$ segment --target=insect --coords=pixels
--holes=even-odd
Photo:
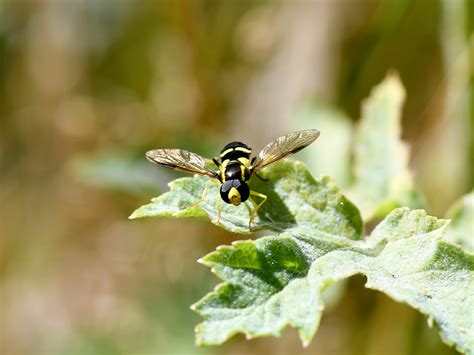
[[[211,161],[195,153],[180,149],[159,149],[148,151],[146,155],[147,159],[156,164],[180,171],[205,175],[209,177],[220,185],[220,196],[224,202],[237,206],[248,200],[252,203],[253,207],[249,217],[249,229],[258,210],[267,199],[266,195],[250,190],[248,183],[253,174],[260,178],[257,173],[264,168],[303,149],[315,141],[319,136],[320,132],[314,128],[287,134],[278,138],[265,146],[258,155],[251,157],[252,149],[242,142],[231,142],[222,149],[219,156],[212,159],[218,170],[210,168]],[[207,184],[201,198],[194,206],[203,201],[207,190]],[[258,205],[251,196],[260,197],[262,200]],[[218,214],[218,224],[220,221],[220,208]]]

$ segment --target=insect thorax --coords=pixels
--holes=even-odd
[[[225,146],[222,150],[220,154],[221,163],[220,168],[220,174],[221,182],[223,183],[230,180],[239,180],[243,182],[247,181],[250,177],[249,168],[249,161],[252,150],[246,144],[239,142],[232,142]]]
[[[239,142],[234,142],[227,144],[221,151],[220,156],[222,163],[226,160],[239,160],[239,158],[244,158],[249,159],[252,152],[251,148],[246,145],[246,144]]]

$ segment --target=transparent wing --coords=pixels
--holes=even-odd
[[[206,159],[194,153],[179,149],[157,149],[146,152],[147,159],[152,162],[165,167],[177,170],[191,173],[195,173],[212,177],[215,177],[216,173],[208,168],[207,167],[208,164]]]
[[[290,133],[278,138],[264,147],[259,154],[255,162],[251,168],[251,172],[255,172],[277,161],[295,153],[306,147],[315,141],[319,136],[320,132],[314,128],[306,130]]]

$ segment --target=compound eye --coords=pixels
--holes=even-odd
[[[229,180],[225,182],[221,185],[220,192],[221,197],[224,202],[231,204],[238,205],[242,202],[246,201],[250,195],[250,191],[248,185],[244,182],[237,179],[232,179],[234,180]]]
[[[237,189],[239,191],[241,202],[243,202],[247,200],[249,198],[250,192],[249,186],[245,182],[241,182]]]

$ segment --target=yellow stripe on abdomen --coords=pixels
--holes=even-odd
[[[252,150],[244,147],[236,147],[235,150],[238,151],[245,152],[243,153],[251,154],[252,151],[250,151]]]

